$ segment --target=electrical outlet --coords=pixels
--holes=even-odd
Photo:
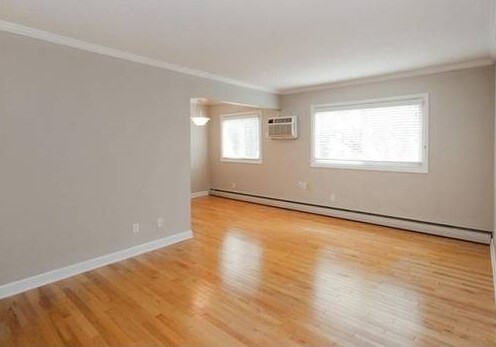
[[[308,182],[300,181],[298,181],[297,185],[298,189],[304,190],[308,190]]]
[[[136,234],[140,232],[140,227],[139,223],[134,223],[133,226],[133,233]]]
[[[232,188],[236,188],[237,186],[238,185],[234,182],[232,182],[231,185]]]
[[[330,203],[331,202],[335,202],[336,200],[336,195],[333,193],[332,193],[329,198]]]
[[[160,216],[157,220],[157,226],[158,228],[162,228],[164,225],[164,219],[161,217]]]

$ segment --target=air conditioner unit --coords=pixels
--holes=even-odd
[[[268,138],[273,139],[280,139],[284,140],[291,139],[295,139],[298,137],[297,126],[297,116],[281,116],[277,117],[269,118],[267,122],[268,126]]]

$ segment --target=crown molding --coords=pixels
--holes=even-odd
[[[270,93],[277,93],[276,90],[259,86],[198,70],[192,69],[182,66],[124,51],[119,50],[96,44],[87,42],[69,37],[38,29],[11,22],[0,20],[0,31],[12,33],[66,46],[99,54],[133,62],[151,66],[196,77],[207,79],[228,84],[252,89]]]
[[[358,85],[419,76],[438,73],[491,65],[493,65],[496,58],[496,0],[493,0],[493,10],[491,14],[491,29],[493,33],[491,37],[492,54],[492,58],[485,58],[451,64],[442,65],[394,73],[321,84],[301,87],[282,89],[274,89],[263,87],[202,71],[193,69],[159,60],[104,46],[87,42],[69,37],[30,27],[7,21],[0,20],[0,31],[12,33],[45,41],[116,58],[163,69],[192,76],[228,84],[274,94],[285,95],[293,94]]]
[[[294,94],[327,89],[331,89],[378,82],[414,77],[433,74],[452,71],[472,68],[486,66],[494,65],[494,58],[483,58],[479,59],[451,64],[448,64],[430,67],[394,73],[356,79],[340,81],[298,88],[285,89],[280,91],[279,94],[284,95]]]

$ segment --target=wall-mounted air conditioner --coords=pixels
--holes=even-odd
[[[282,140],[295,139],[298,137],[297,120],[297,116],[281,116],[267,119],[268,133],[267,131],[268,138],[273,139],[278,139]]]

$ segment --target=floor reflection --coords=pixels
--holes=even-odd
[[[223,283],[232,289],[234,289],[245,292],[255,292],[260,285],[261,269],[263,258],[263,250],[258,243],[256,239],[251,239],[248,235],[236,230],[228,230],[222,242],[220,254],[220,259],[219,268],[222,278]]]
[[[181,278],[196,286],[192,312],[221,330],[242,339],[246,345],[369,346],[495,346],[492,281],[486,250],[481,246],[364,224],[270,208],[221,199],[209,198],[197,201],[194,217],[195,240],[190,244],[188,254],[194,255],[196,272],[191,276],[189,267]],[[214,345],[220,345],[216,333]],[[182,254],[180,261],[189,264]],[[205,212],[198,214],[200,206]]]
[[[415,290],[408,286],[393,282],[395,280],[379,272],[373,272],[363,263],[345,264],[336,259],[325,257],[327,252],[323,251],[316,263],[313,283],[314,289],[314,299],[313,306],[314,318],[334,326],[338,324],[349,327],[354,326],[355,332],[359,335],[365,325],[370,334],[371,326],[378,332],[391,334],[393,336],[408,336],[414,342],[416,334],[423,330],[422,312],[421,305],[422,299]]]
[[[198,312],[203,312],[210,307],[211,300],[213,293],[214,287],[204,282],[200,282],[195,286],[195,290],[194,294],[192,298],[193,302],[193,309]]]

